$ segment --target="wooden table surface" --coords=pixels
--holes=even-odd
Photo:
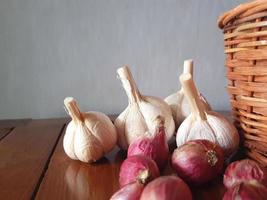
[[[117,147],[105,157],[95,164],[88,164],[69,159],[64,152],[62,143],[66,125],[70,119],[56,119],[34,120],[29,119],[17,120],[4,120],[0,121],[0,199],[15,199],[41,199],[58,200],[63,199],[65,200],[72,199],[108,200],[119,187],[118,180],[119,169],[126,153],[122,151]],[[202,200],[207,199],[217,200],[221,199],[225,190],[222,184],[222,179],[220,176],[218,179],[204,186],[196,188],[191,188],[193,193],[194,199]],[[168,165],[162,174],[172,174],[174,173]],[[175,147],[175,139],[169,144],[172,151]],[[114,115],[110,117],[114,120]]]

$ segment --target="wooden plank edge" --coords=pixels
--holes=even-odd
[[[7,131],[1,132],[0,133],[0,141],[3,139],[10,133],[14,130],[14,127],[10,127],[12,128],[2,128],[6,130]]]
[[[52,157],[59,142],[61,137],[63,134],[65,129],[68,122],[64,123],[60,131],[60,133],[57,138],[50,153],[48,158],[45,164],[42,172],[38,181],[32,194],[31,199],[33,200],[35,199],[38,192],[41,184],[49,167],[50,162]]]

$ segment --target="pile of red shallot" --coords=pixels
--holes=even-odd
[[[200,185],[209,181],[215,178],[222,173],[224,162],[224,157],[222,148],[218,145],[207,140],[195,140],[189,141],[174,151],[171,158],[171,164],[178,176],[160,176],[160,174],[164,169],[168,162],[169,156],[169,149],[165,133],[164,120],[160,115],[156,119],[156,125],[154,134],[147,133],[146,136],[137,139],[131,143],[128,149],[127,157],[123,162],[120,168],[119,178],[120,190],[115,193],[111,198],[113,200],[141,200],[146,199],[159,200],[177,199],[192,200],[192,194],[188,185]]]
[[[168,162],[169,156],[169,148],[165,135],[164,120],[160,115],[157,119],[157,123],[154,134],[147,133],[146,137],[140,138],[131,143],[128,149],[127,157],[122,164],[120,169],[119,178],[120,189],[111,197],[111,200],[163,200],[176,199],[191,200],[193,197],[189,186],[197,186],[202,185],[220,176],[223,171],[225,158],[223,150],[219,145],[208,140],[201,139],[188,141],[183,145],[174,150],[171,156],[170,162],[173,169],[178,175],[170,175],[160,176]],[[227,190],[223,198],[225,200],[233,200],[238,199],[243,200],[266,199],[267,195],[267,190],[264,184],[265,180],[263,171],[256,162],[248,159],[237,161],[230,164],[225,171],[223,182]]]
[[[158,115],[154,134],[149,134],[145,137],[140,138],[131,143],[128,149],[127,157],[123,162],[120,168],[119,178],[120,190],[115,193],[111,198],[111,200],[137,200],[141,199],[162,200],[175,199],[192,200],[192,194],[188,185],[200,185],[209,181],[215,178],[222,173],[224,162],[224,157],[222,148],[218,145],[207,140],[195,140],[189,141],[174,151],[171,158],[171,164],[178,176],[159,176],[168,162],[169,154],[169,149],[165,134],[164,119]]]
[[[180,178],[176,176],[163,176],[159,177],[161,172],[168,163],[169,153],[169,149],[166,137],[164,124],[164,120],[160,115],[155,119],[156,125],[154,134],[147,133],[147,135],[138,139],[131,143],[128,149],[127,157],[121,165],[119,176],[120,190],[115,193],[111,198],[111,200],[148,200],[146,199],[155,200],[160,199],[162,200],[177,199],[192,200],[192,195],[190,189],[186,183]]]

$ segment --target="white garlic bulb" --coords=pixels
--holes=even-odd
[[[176,128],[180,127],[179,126],[187,116],[191,113],[190,110],[189,104],[186,98],[185,98],[183,89],[181,88],[179,91],[173,94],[172,94],[165,98],[165,102],[171,107],[173,117],[175,122]],[[183,72],[184,74],[189,73],[193,76],[193,61],[191,60],[185,60],[184,63],[184,67]],[[207,110],[211,110],[210,106],[204,97],[200,94],[199,94],[201,101],[206,108]]]
[[[72,120],[67,126],[65,135],[63,141],[63,145],[65,152],[69,157],[73,159],[91,163],[96,161],[103,157],[105,153],[111,151],[116,144],[117,140],[117,134],[116,129],[109,117],[102,113],[98,112],[80,112],[80,111],[76,102],[72,97],[67,97],[64,101],[65,106],[72,119]]]
[[[239,144],[239,136],[237,130],[232,123],[229,122],[225,117],[218,113],[212,111],[208,111],[203,105],[200,100],[197,89],[190,74],[182,74],[180,77],[180,81],[182,85],[185,95],[190,105],[191,113],[183,122],[180,126],[177,132],[176,139],[177,147],[179,147],[189,140],[200,139],[206,139],[215,143],[221,146],[224,151],[226,157],[233,153],[238,148]]]
[[[166,137],[168,140],[173,136],[174,132],[175,126],[170,107],[162,100],[158,98],[154,97],[141,95],[134,81],[129,68],[127,66],[117,69],[118,75],[126,92],[128,97],[129,103],[127,107],[118,117],[115,121],[115,125],[117,129],[118,133],[118,144],[122,149],[127,149],[129,145],[136,139],[143,136],[148,132],[155,133],[155,122],[156,117],[160,115],[164,118],[166,130]]]

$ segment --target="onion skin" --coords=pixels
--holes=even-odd
[[[111,200],[139,200],[141,195],[144,188],[144,185],[138,182],[134,182],[134,183],[129,184],[123,187],[114,194],[113,195],[110,199]]]
[[[237,184],[238,184],[245,181],[251,181],[256,180],[262,184],[265,178],[264,175],[264,173],[260,167],[255,161],[249,159],[245,159],[243,160],[234,162],[229,165],[228,166],[225,172],[223,182],[226,188],[230,188]]]
[[[227,191],[224,195],[223,200],[266,200],[267,198],[267,188],[263,185],[259,183],[256,181],[252,182],[242,182],[227,190]]]
[[[179,199],[184,200],[192,200],[192,195],[190,190],[186,183],[181,179],[179,177],[171,176],[163,176],[154,180],[147,185],[143,191],[140,200],[175,200]]]
[[[207,140],[193,140],[186,143],[179,148],[175,150],[172,156],[172,166],[180,177],[187,182],[193,185],[200,185],[209,181],[213,179],[217,176],[222,173],[224,162],[224,158],[223,151],[221,147]]]
[[[156,163],[151,159],[141,155],[133,155],[135,156],[128,157],[122,164],[120,168],[119,179],[120,186],[122,187],[130,183],[132,183],[138,181],[144,184],[158,177],[160,174],[159,170]]]
[[[155,136],[139,138],[130,145],[128,149],[128,157],[135,155],[143,155],[152,159],[156,162],[158,166],[161,170],[165,167],[168,160],[169,154],[169,150],[165,134],[164,126],[157,128]]]

